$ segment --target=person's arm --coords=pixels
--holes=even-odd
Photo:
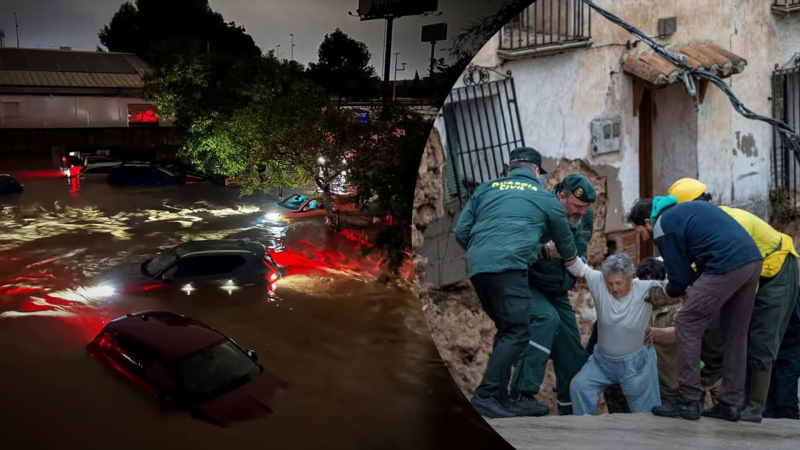
[[[608,291],[605,283],[605,279],[602,272],[597,270],[592,270],[590,267],[588,271],[587,269],[584,276],[590,292],[596,304],[604,299],[604,291]]]
[[[652,328],[651,330],[653,341],[654,343],[671,345],[676,343],[675,331],[674,327],[668,327],[666,328]]]
[[[468,201],[461,213],[457,224],[454,230],[456,242],[465,250],[467,249],[470,238],[471,232],[476,220],[475,209],[475,196],[473,195]]]
[[[692,262],[688,260],[682,250],[685,249],[685,244],[681,235],[669,232],[664,234],[656,239],[656,244],[660,253],[664,260],[668,281],[665,291],[669,297],[676,298],[681,297],[685,293],[687,288],[694,280],[695,274],[692,268]]]

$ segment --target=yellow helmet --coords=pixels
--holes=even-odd
[[[669,190],[669,195],[672,195],[676,197],[679,203],[681,203],[695,200],[706,191],[707,187],[706,185],[699,181],[691,178],[683,178],[674,183]]]

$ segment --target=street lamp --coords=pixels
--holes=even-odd
[[[276,46],[276,57],[279,61],[280,59],[279,49],[281,45],[279,44],[277,45]]]
[[[291,45],[290,49],[291,55],[291,60],[294,61],[293,54],[293,49],[295,45],[293,42],[293,34],[290,34],[291,40]]]
[[[405,70],[405,67],[406,63],[401,63],[402,65],[402,69],[398,69],[397,66],[397,60],[399,53],[400,52],[396,52],[395,54],[394,52],[395,58],[395,65],[394,78],[393,97],[393,101],[397,100],[396,99],[396,88],[397,76],[397,72]]]

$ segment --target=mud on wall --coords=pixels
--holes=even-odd
[[[414,198],[412,216],[412,241],[413,261],[418,289],[421,299],[427,298],[427,283],[425,275],[425,269],[428,264],[428,257],[423,254],[422,250],[424,243],[424,232],[429,224],[444,216],[444,194],[443,183],[444,153],[440,136],[438,130],[434,127],[430,134],[421,159]]]

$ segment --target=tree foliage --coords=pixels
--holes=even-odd
[[[243,27],[237,26],[232,22],[226,23],[222,15],[212,10],[207,0],[136,0],[135,4],[125,2],[99,34],[100,41],[109,51],[135,53],[152,62],[160,59],[204,53],[216,53],[232,55],[253,56],[261,55],[261,51]]]
[[[374,94],[370,88],[375,74],[375,68],[369,64],[371,55],[366,44],[353,39],[341,30],[337,28],[334,32],[326,35],[318,50],[318,62],[309,64],[309,73],[313,80],[323,87],[330,93],[340,97],[361,98],[369,97]]]

